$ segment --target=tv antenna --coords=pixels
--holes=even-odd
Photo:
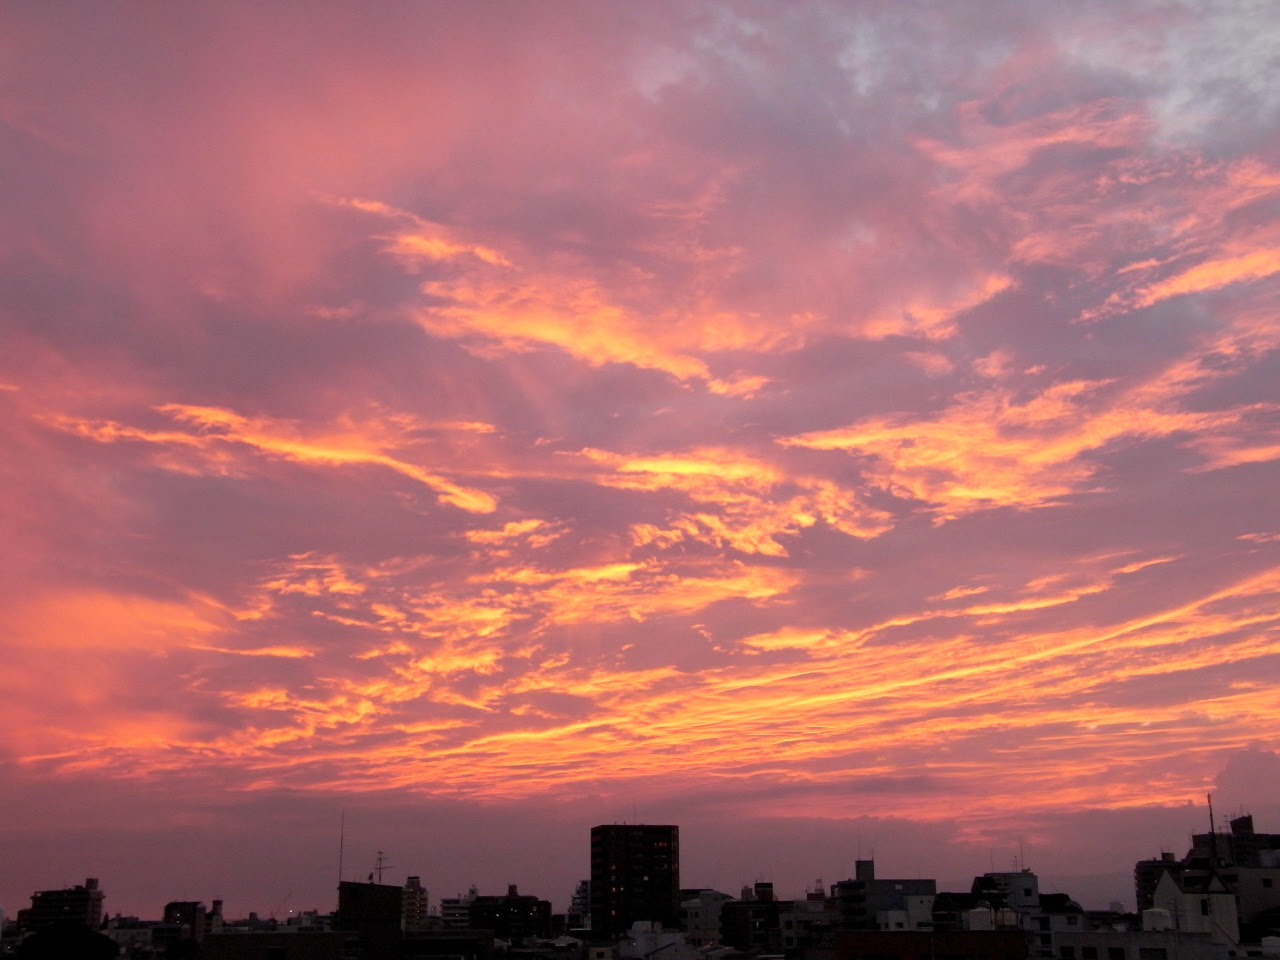
[[[340,885],[343,880],[343,868],[345,837],[345,808],[342,808],[340,815],[340,834],[338,864],[338,879]]]
[[[376,856],[374,874],[370,874],[372,878],[376,873],[376,882],[381,885],[383,881],[383,871],[394,866],[385,862],[385,856],[383,851],[379,850]]]

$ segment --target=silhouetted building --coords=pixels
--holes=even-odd
[[[1192,908],[1197,895],[1204,903],[1209,892],[1220,886],[1232,897],[1241,938],[1249,942],[1259,942],[1263,936],[1280,934],[1280,834],[1256,833],[1251,815],[1243,815],[1230,820],[1230,833],[1214,832],[1194,835],[1191,848],[1180,861],[1167,852],[1158,860],[1146,860],[1136,863],[1134,871],[1136,898],[1139,912],[1153,908],[1168,908],[1169,902],[1162,903],[1157,891],[1164,885],[1166,901],[1176,901],[1181,907]],[[1183,931],[1189,929],[1175,917],[1176,928]],[[1170,891],[1176,889],[1182,892],[1177,898]]]
[[[912,898],[933,898],[936,894],[936,882],[932,879],[879,879],[875,877],[874,860],[857,860],[855,864],[855,878],[841,881],[833,885],[834,906],[840,928],[847,930],[872,930],[880,928],[880,913],[890,912],[906,917],[914,917],[917,911]],[[932,913],[932,903],[930,899],[927,912]]]
[[[956,931],[936,932],[914,931],[843,931],[835,934],[834,960],[1024,960],[1028,955],[1026,938],[1019,931]]]
[[[1243,815],[1229,821],[1229,833],[1217,832],[1193,835],[1193,847],[1184,860],[1186,866],[1203,870],[1209,866],[1280,867],[1280,834],[1255,833],[1252,815]]]
[[[114,960],[118,955],[118,946],[113,940],[97,931],[81,925],[55,925],[34,933],[21,941],[14,954],[17,960]]]
[[[422,886],[419,876],[409,876],[402,890],[402,926],[405,931],[414,931],[429,929],[428,890]]]
[[[781,914],[792,909],[792,903],[777,901],[771,882],[756,882],[753,888],[743,890],[742,898],[725,902],[720,907],[720,943],[740,951],[777,953],[782,951]]]
[[[466,893],[455,898],[442,898],[440,902],[440,917],[444,930],[464,930],[469,929],[470,921],[470,903],[478,894],[477,888],[473,885]]]
[[[551,934],[551,903],[531,895],[519,895],[516,884],[511,884],[505,896],[486,896],[478,895],[472,898],[469,907],[470,929],[491,931],[495,937],[516,944],[532,938],[549,938]]]
[[[211,936],[202,943],[199,955],[200,960],[343,960],[346,956],[345,949],[346,935],[336,931],[292,930],[287,932],[229,933]]]
[[[1033,871],[1024,868],[1017,871],[991,872],[975,877],[971,886],[971,893],[982,896],[994,907],[1006,906],[1020,913],[1035,912],[1042,905],[1038,877]]]
[[[33,894],[31,907],[18,913],[17,921],[22,929],[29,932],[58,928],[83,927],[97,929],[101,924],[104,895],[96,878],[87,878],[84,884],[67,889],[40,891]]]
[[[1057,938],[1059,960],[1226,960],[1230,955],[1228,948],[1214,942],[1207,935],[1184,933],[1170,928],[1158,930],[1094,930],[1077,933],[1060,933]]]
[[[429,957],[447,958],[451,960],[490,960],[494,953],[494,937],[489,931],[440,930],[419,932],[406,935],[401,945],[401,957],[406,958]]]
[[[1183,866],[1172,852],[1163,852],[1160,859],[1143,860],[1135,864],[1134,875],[1136,906],[1139,913],[1152,908],[1154,892],[1162,875],[1166,872],[1174,873],[1175,879],[1182,877]]]
[[[403,891],[401,886],[343,881],[339,885],[338,909],[334,918],[334,929],[351,934],[358,945],[355,956],[366,958],[399,957],[400,951]],[[353,952],[354,944],[349,943],[348,952]]]
[[[1024,868],[1016,871],[990,872],[974,878],[967,907],[960,898],[954,898],[953,905],[961,908],[953,916],[960,924],[959,928],[972,931],[1017,928],[1022,930],[1027,940],[1029,955],[1035,957],[1059,957],[1056,938],[1059,933],[1077,933],[1085,929],[1086,919],[1084,908],[1065,893],[1044,894],[1040,892],[1038,876],[1031,870]],[[935,899],[934,930],[952,925],[944,923],[938,909],[939,896]]]
[[[577,885],[571,899],[569,909],[565,917],[565,925],[568,930],[590,930],[590,880],[582,880]]]
[[[724,904],[734,899],[731,895],[711,889],[686,889],[681,891],[680,920],[681,928],[685,931],[688,942],[701,946],[719,944],[721,940],[721,911]]]
[[[1240,933],[1236,898],[1214,870],[1204,875],[1188,871],[1178,880],[1171,872],[1162,875],[1155,892],[1153,912],[1159,911],[1169,917],[1173,929],[1179,932],[1205,934],[1225,947],[1239,944]]]
[[[201,941],[213,930],[222,927],[222,900],[214,900],[212,910],[207,910],[203,902],[195,901],[174,901],[165,905],[162,923],[174,927],[178,932],[177,939],[190,939]]]
[[[1003,907],[1000,901],[993,905],[988,897],[968,892],[951,892],[943,891],[934,897],[931,915],[932,930],[941,932],[973,929],[976,920],[978,929],[1021,929],[1021,921],[1014,912]]]
[[[782,947],[786,957],[804,957],[811,952],[832,950],[838,918],[834,908],[834,901],[827,898],[822,881],[818,880],[814,889],[807,891],[805,898],[792,901],[789,910],[784,910],[780,918],[782,929]]]
[[[591,883],[590,892],[592,932],[595,937],[614,938],[626,933],[634,922],[644,920],[657,922],[672,929],[676,926],[679,908],[679,828],[674,825],[613,824],[596,826],[591,829]]]

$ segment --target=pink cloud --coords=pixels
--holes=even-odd
[[[1093,825],[1127,843],[1144,816],[1165,829],[1214,784],[1255,792],[1280,720],[1268,695],[1280,666],[1274,495],[1277,477],[1277,115],[1254,70],[1184,59],[1243,35],[1231,12],[1125,5],[1119,12],[980,3],[887,15],[873,5],[719,9],[669,2],[634,8],[568,3],[263,10],[234,4],[161,11],[8,9],[0,35],[0,139],[10,200],[0,234],[0,611],[9,657],[0,684],[6,842],[30,871],[59,824],[46,813],[89,783],[129,831],[234,824],[236,810],[314,852],[330,840],[293,819],[350,803],[388,812],[423,803],[470,831],[468,807],[539,810],[564,839],[634,803],[697,823],[706,873],[736,826],[809,838],[864,821],[923,857],[913,836],[934,836],[959,874],[973,851],[1025,827],[1064,876],[1125,872],[1103,848],[1073,874],[1068,854]],[[1255,115],[1251,127],[1189,113],[1194,93]],[[129,862],[128,842],[101,840],[103,873]],[[245,871],[213,850],[205,867],[234,886]],[[9,904],[46,881],[33,875],[0,895]],[[1248,41],[1241,63],[1266,64],[1266,44]]]

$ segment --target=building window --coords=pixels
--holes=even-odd
[[[1083,946],[1081,949],[1081,960],[1097,960],[1098,955],[1096,947],[1090,946]]]
[[[1107,947],[1107,956],[1108,960],[1126,960],[1126,952],[1124,947]]]
[[[1200,909],[1201,915],[1206,916],[1210,915],[1210,902],[1206,897],[1200,900]]]
[[[1059,949],[1060,960],[1075,960],[1075,949],[1071,946],[1061,946]]]
[[[1262,878],[1262,887],[1266,888],[1270,888],[1274,885],[1272,879],[1268,878]]]
[[[1139,956],[1140,960],[1167,960],[1167,949],[1163,947],[1139,947]]]
[[[1041,946],[1048,947],[1052,945],[1052,938],[1051,934],[1041,934],[1039,938]]]

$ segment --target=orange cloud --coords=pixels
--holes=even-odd
[[[167,449],[159,462],[164,468],[194,472],[227,473],[237,466],[236,450],[248,449],[263,455],[301,463],[336,466],[367,465],[384,467],[414,480],[431,489],[443,501],[471,513],[489,513],[496,508],[496,499],[483,491],[461,486],[412,462],[391,455],[387,450],[410,442],[383,422],[349,422],[332,431],[305,432],[294,423],[264,417],[250,418],[226,409],[165,403],[156,408],[189,430],[149,430],[109,421],[62,416],[46,417],[46,421],[58,428],[101,443],[132,441],[153,444]]]
[[[1216,449],[1218,444],[1232,444],[1231,433],[1243,424],[1247,411],[1195,412],[1176,409],[1173,402],[1186,388],[1175,368],[1145,384],[1107,396],[1104,383],[1079,381],[1054,384],[1022,401],[1010,391],[1001,387],[965,395],[932,418],[872,417],[845,428],[817,431],[779,440],[782,444],[819,450],[845,451],[873,458],[864,470],[870,481],[896,494],[931,505],[942,519],[1003,505],[1022,508],[1054,504],[1069,495],[1087,490],[1095,469],[1086,456],[1122,439],[1190,437],[1195,445]],[[1227,465],[1229,458],[1220,455],[1210,461],[1210,466]]]
[[[280,594],[302,594],[313,597],[328,594],[342,594],[351,595],[363,593],[366,589],[365,585],[352,577],[336,559],[320,557],[307,553],[291,556],[282,567],[281,576],[263,582],[262,587],[269,592]]]
[[[701,540],[751,554],[786,556],[786,548],[780,537],[792,535],[821,521],[853,537],[873,537],[890,528],[889,514],[864,504],[857,493],[824,478],[786,472],[781,466],[725,448],[707,447],[671,454],[632,456],[587,448],[573,456],[595,467],[593,481],[605,486],[644,491],[678,491],[703,508],[686,511],[673,510],[667,527],[639,523],[631,528],[633,543],[667,546],[686,540]]]
[[[876,315],[858,325],[858,332],[871,339],[883,339],[892,336],[922,336],[932,340],[949,338],[955,334],[955,322],[960,315],[984,303],[1013,285],[1012,278],[1002,273],[976,273],[948,295],[918,295],[904,301],[898,311]]]
[[[1137,292],[1136,306],[1145,307],[1161,300],[1180,295],[1217,289],[1235,283],[1257,280],[1280,272],[1280,249],[1262,249],[1250,251],[1234,256],[1201,262],[1177,275],[1143,288]]]
[[[523,520],[506,522],[500,530],[470,530],[464,531],[465,538],[472,543],[495,546],[520,541],[533,548],[544,547],[565,534],[565,530],[545,521],[533,518]]]
[[[236,656],[261,657],[273,657],[289,659],[296,659],[314,657],[316,652],[305,647],[290,646],[272,646],[256,648],[245,648],[241,649],[211,646],[195,646],[194,649]]]
[[[67,242],[52,221],[3,239],[39,267],[5,302],[23,389],[0,380],[8,406],[47,413],[29,445],[0,466],[0,528],[29,533],[47,585],[80,576],[102,586],[9,587],[4,625],[19,656],[0,676],[0,721],[8,750],[53,770],[92,766],[121,778],[200,764],[235,789],[402,789],[471,798],[567,796],[583,791],[719,791],[760,812],[866,811],[863,779],[930,781],[894,800],[895,812],[987,826],[994,815],[1061,805],[1125,807],[1195,793],[1223,750],[1280,737],[1271,677],[1280,648],[1276,570],[1257,570],[1275,537],[1222,508],[1221,525],[1175,523],[1179,502],[1160,502],[1158,544],[1120,543],[1139,524],[1073,528],[1069,543],[1016,547],[1038,531],[1008,510],[938,531],[921,524],[1002,507],[1070,507],[1104,482],[1120,486],[1152,440],[1211,470],[1280,459],[1263,361],[1280,343],[1270,283],[1280,271],[1280,235],[1271,216],[1280,176],[1260,160],[1219,161],[1148,144],[1153,122],[1141,103],[1111,99],[1060,109],[1082,86],[995,63],[985,98],[960,105],[943,96],[927,120],[868,117],[884,138],[818,129],[833,152],[754,141],[748,158],[715,145],[740,141],[731,109],[711,136],[687,134],[699,101],[731,93],[732,70],[691,77],[594,142],[545,113],[503,87],[502,116],[549,132],[510,168],[483,120],[483,92],[423,101],[380,63],[345,72],[369,85],[271,84],[344,109],[267,137],[297,112],[263,100],[227,137],[185,136],[126,111],[110,131],[161,131],[166,145],[226,143],[200,175],[129,162],[126,137],[101,155],[138,174],[122,190],[60,182],[52,209],[67,213]],[[292,332],[298,316],[316,339],[277,380],[199,386],[191,337],[210,338],[232,358],[259,321]],[[324,491],[358,498],[349,516],[235,539],[303,478],[324,472],[425,492],[456,512],[344,483]],[[136,463],[189,474],[253,478],[228,537],[208,517],[162,529],[183,508],[172,479]],[[314,422],[253,411],[329,409],[348,389],[433,407],[453,363],[462,387],[436,419],[371,408]],[[448,223],[373,200],[322,195],[323,211],[264,202],[299,182],[413,197]],[[184,549],[178,568],[203,590],[140,596]],[[360,354],[334,383],[309,384],[309,357],[336,371],[346,349]],[[157,403],[152,384],[180,382],[207,404]],[[139,313],[104,352],[101,310]],[[952,141],[903,142],[894,129],[945,131]],[[366,313],[390,323],[365,340],[350,339]],[[465,76],[473,44],[434,77]],[[221,101],[185,116],[247,116]],[[607,127],[621,101],[613,90],[596,105]],[[1166,299],[1215,291],[1192,311]],[[561,189],[576,209],[543,215]],[[22,545],[5,570],[37,566]],[[477,171],[453,164],[479,154],[494,160]],[[220,170],[232,153],[261,168]],[[170,158],[151,140],[132,157]],[[418,286],[384,282],[389,264]],[[245,224],[219,229],[229,204]],[[334,116],[359,134],[333,139]]]
[[[490,265],[508,265],[506,258],[492,248],[483,245],[462,243],[456,240],[452,231],[443,225],[426,220],[409,212],[379,201],[356,198],[321,197],[327,202],[406,224],[403,228],[382,237],[386,250],[410,265],[419,260],[436,261],[450,261],[467,255]]]
[[[706,364],[690,353],[664,344],[659,338],[651,336],[640,321],[596,284],[583,280],[557,280],[553,278],[503,278],[437,281],[425,283],[423,291],[445,303],[419,314],[419,322],[432,334],[462,339],[477,338],[507,350],[521,351],[544,345],[555,346],[592,365],[623,363],[660,370],[678,379],[713,380]]]
[[[225,634],[228,624],[221,611],[196,599],[188,601],[166,600],[99,589],[86,588],[38,595],[22,601],[9,611],[10,641],[47,650],[94,650],[163,652],[174,648],[207,643],[210,636]]]
[[[857,630],[791,626],[743,639],[759,656],[690,673],[667,666],[640,669],[592,664],[528,650],[524,669],[508,674],[479,658],[467,668],[485,679],[464,688],[450,681],[457,667],[432,656],[406,658],[385,680],[332,679],[311,694],[262,685],[229,696],[228,701],[260,718],[253,727],[217,743],[213,756],[253,764],[261,784],[284,782],[296,764],[341,758],[348,790],[374,784],[471,797],[553,795],[583,778],[623,785],[660,767],[668,782],[704,781],[711,769],[718,784],[744,786],[760,775],[837,791],[852,778],[888,776],[922,761],[945,788],[946,804],[927,794],[901,798],[909,814],[930,820],[985,806],[991,797],[1020,798],[1023,811],[1062,804],[1059,787],[1073,803],[1092,792],[1103,807],[1148,804],[1151,786],[1145,778],[1122,775],[1180,751],[1186,761],[1159,789],[1173,793],[1197,787],[1195,756],[1241,745],[1241,738],[1280,733],[1280,720],[1256,689],[1240,689],[1169,703],[1126,704],[1106,695],[1115,685],[1280,655],[1280,621],[1262,602],[1280,586],[1280,567],[1163,608],[1106,625],[1059,628],[1038,617],[1047,600],[1060,604],[1115,588],[1104,577],[1054,598],[1032,597],[1047,586],[1043,577],[1026,585],[1027,598],[933,612],[941,630],[929,635],[892,639],[909,615]],[[633,564],[520,575],[520,586],[618,589],[643,573]],[[576,698],[588,707],[584,715],[566,716],[520,702],[543,691]],[[410,720],[396,712],[424,700],[469,709],[466,718]],[[144,765],[169,762],[153,742],[139,739],[128,747]],[[973,630],[981,620],[1019,624],[1016,634],[1000,640]],[[765,799],[763,809],[797,811],[804,799]],[[377,732],[381,746],[356,745],[358,736]],[[504,715],[519,725],[506,731],[491,724]]]
[[[178,705],[149,698],[125,711],[118,702],[140,679],[161,671],[169,685],[181,687],[188,680],[170,664],[187,651],[200,651],[233,635],[233,620],[220,609],[197,598],[161,599],[102,588],[42,588],[6,603],[6,641],[10,655],[5,671],[0,671],[0,746],[27,762],[49,762],[64,770],[115,768],[101,759],[104,754],[158,758],[177,741],[196,741],[202,727]]]

